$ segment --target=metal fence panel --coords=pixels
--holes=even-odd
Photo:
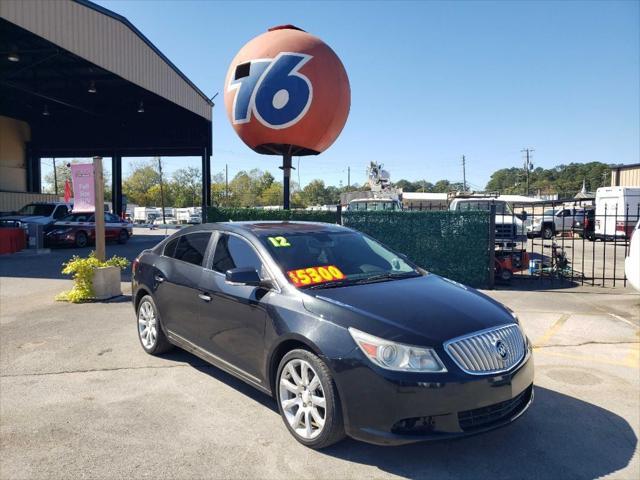
[[[470,212],[435,211],[401,211],[387,212],[365,211],[363,212],[343,212],[343,225],[356,229],[373,237],[397,251],[405,254],[423,268],[456,281],[475,287],[489,287],[494,271],[489,269],[492,244],[490,228],[491,218],[489,212],[474,211]]]

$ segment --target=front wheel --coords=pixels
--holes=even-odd
[[[123,229],[121,230],[120,230],[117,241],[120,244],[124,244],[128,241],[129,237],[127,230]]]
[[[80,248],[84,248],[88,243],[88,238],[86,233],[82,231],[76,233],[75,239],[75,243],[76,247]]]
[[[279,411],[287,428],[297,441],[306,446],[315,449],[322,449],[339,441],[345,436],[342,414],[336,387],[329,370],[325,363],[316,355],[305,350],[298,349],[288,352],[282,359],[278,369],[276,391]]]

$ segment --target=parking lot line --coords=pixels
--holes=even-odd
[[[558,320],[548,329],[546,331],[542,336],[536,343],[534,346],[534,348],[547,344],[549,340],[553,337],[569,318],[571,314],[562,314]]]
[[[541,354],[556,357],[577,360],[583,362],[586,360],[596,363],[608,365],[625,367],[640,370],[640,344],[636,344],[631,348],[631,352],[623,360],[614,360],[609,357],[607,357],[596,355],[583,355],[560,352],[550,351],[547,349],[536,349],[536,356]]]

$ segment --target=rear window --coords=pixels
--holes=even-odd
[[[170,241],[165,249],[165,255],[174,257],[172,258],[196,265],[202,265],[207,246],[211,235],[209,232],[197,232],[199,233],[186,234],[178,237],[173,255],[167,255],[168,248],[170,248]]]

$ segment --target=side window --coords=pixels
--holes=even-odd
[[[242,239],[232,235],[222,234],[217,243],[214,255],[212,267],[214,271],[225,273],[228,269],[252,267],[256,269],[263,278],[264,276],[262,263],[254,249],[249,243]]]
[[[61,205],[56,208],[56,209],[53,215],[53,218],[56,219],[62,218],[64,216],[68,214],[68,209],[65,205]]]
[[[120,220],[114,215],[109,213],[105,213],[105,223],[119,223]]]
[[[179,260],[196,265],[202,265],[202,264],[211,233],[207,232],[186,234],[179,237],[173,257]]]
[[[176,246],[180,238],[181,237],[178,237],[166,243],[163,251],[163,255],[169,257],[174,257],[175,249],[176,251]]]

